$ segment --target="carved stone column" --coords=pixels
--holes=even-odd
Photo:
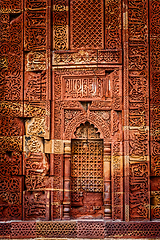
[[[64,196],[63,205],[64,205],[63,212],[63,219],[67,220],[70,219],[70,207],[71,203],[70,192],[70,172],[71,156],[71,141],[66,141],[64,144]]]
[[[111,145],[108,143],[104,143],[104,162],[103,166],[104,176],[104,218],[107,219],[111,219],[111,195],[110,191],[111,187]]]

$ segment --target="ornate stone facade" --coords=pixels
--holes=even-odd
[[[0,234],[2,238],[97,238],[116,237],[123,238],[160,237],[160,187],[159,102],[159,78],[160,74],[159,57],[159,18],[160,2],[156,0],[147,1],[133,0],[77,0],[1,0],[0,7],[1,36],[0,71],[0,208]]]

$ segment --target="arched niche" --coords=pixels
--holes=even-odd
[[[76,139],[72,139],[71,144],[71,207],[70,214],[72,218],[103,218],[104,214],[103,197],[103,188],[104,190],[103,181],[103,141],[100,137],[100,133],[99,133],[97,128],[95,128],[93,124],[90,124],[87,120],[85,123],[80,125],[76,130],[74,134]]]
[[[73,218],[111,218],[111,207],[110,184],[110,144],[104,143],[104,141],[101,137],[102,135],[98,129],[95,125],[87,120],[77,126],[72,134],[71,145],[71,155],[65,155],[64,160],[64,219]]]

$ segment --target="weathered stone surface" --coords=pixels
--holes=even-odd
[[[0,233],[2,238],[62,238],[66,239],[75,238],[91,238],[95,239],[116,238],[159,238],[160,202],[160,142],[159,136],[160,126],[159,91],[160,87],[159,40],[159,18],[160,2],[156,0],[122,0],[85,0],[11,0],[1,0],[0,7],[1,34],[0,70],[0,221],[16,220],[16,222],[0,222],[1,229]]]

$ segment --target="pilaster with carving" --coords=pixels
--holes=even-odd
[[[71,167],[71,143],[70,141],[66,142],[68,141],[64,142],[64,191],[63,210],[63,219],[68,220],[66,219],[70,219],[70,215],[71,199]]]
[[[1,211],[0,218],[2,221],[15,219],[22,220],[22,199],[23,187],[22,166],[22,153],[24,126],[22,118],[23,116],[23,40],[23,1],[4,1],[2,0],[0,4],[0,14],[1,30],[0,43],[1,47],[0,56],[0,118],[0,180],[1,178],[0,187],[0,207]]]
[[[25,61],[24,78],[24,107],[25,129],[25,134],[23,138],[24,142],[23,147],[23,173],[25,176],[25,190],[23,193],[23,212],[24,220],[32,220],[36,219],[49,220],[50,216],[49,211],[51,190],[53,189],[53,178],[50,174],[50,160],[49,155],[45,153],[44,139],[50,139],[50,87],[51,71],[50,64],[51,58],[50,54],[51,50],[51,0],[35,1],[26,0],[24,3],[24,18],[25,22],[24,27],[24,57]]]
[[[124,41],[125,47],[124,64],[125,62],[124,71],[124,133],[125,167],[125,207],[125,218],[127,221],[132,220],[148,220],[150,217],[150,205],[149,160],[149,67],[148,63],[149,59],[148,50],[148,1],[126,1],[124,4]]]
[[[154,1],[149,1],[150,17],[150,73],[150,138],[151,160],[151,218],[152,220],[156,219],[160,219],[160,150],[159,152],[160,146],[159,142],[160,136],[160,132],[159,134],[160,126],[159,120],[160,118],[160,83],[159,85],[160,79],[160,66],[159,61],[160,55],[160,51],[159,47],[160,43],[160,39],[159,37],[160,31],[158,23],[160,20],[159,14],[160,8],[160,2],[153,0]]]
[[[112,206],[111,201],[111,145],[106,143],[104,143],[104,151],[103,162],[104,180],[104,196],[103,200],[104,204],[104,219],[111,219]]]

